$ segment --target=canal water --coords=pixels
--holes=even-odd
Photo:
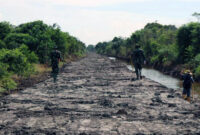
[[[146,76],[145,77],[160,83],[161,84],[169,88],[175,89],[176,90],[180,90],[181,88],[180,83],[181,85],[181,81],[180,80],[164,74],[158,71],[153,69],[143,68],[142,71],[142,76]],[[133,69],[131,65],[127,65],[127,68],[130,70],[134,71],[134,67]]]
[[[143,68],[142,71],[142,75],[145,76],[145,77],[155,81],[169,88],[171,88],[175,90],[181,90],[182,92],[182,80],[172,77],[173,76],[166,75],[161,72],[154,69],[147,68]],[[200,83],[194,83],[193,86],[193,90],[194,88],[195,92],[200,94]],[[131,66],[131,65],[127,63],[127,68],[132,71],[136,70]],[[117,59],[114,57],[110,57],[108,58],[115,61]]]
[[[181,80],[174,78],[168,75],[166,75],[158,71],[153,69],[143,68],[142,71],[142,75],[145,76],[145,77],[160,83],[165,86],[169,88],[171,88],[177,90],[181,89]],[[127,68],[132,71],[136,70],[129,64],[127,64]],[[108,59],[115,60],[117,59],[113,57],[109,57],[110,58]]]

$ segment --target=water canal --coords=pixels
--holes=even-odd
[[[168,75],[166,75],[159,71],[151,68],[143,68],[142,71],[142,75],[145,76],[145,77],[155,81],[169,88],[171,88],[175,90],[182,90],[182,80],[179,79]],[[200,96],[200,83],[194,83],[192,89],[196,91],[195,92],[199,94]],[[127,68],[132,71],[136,70],[128,63],[127,64]],[[109,57],[109,59],[113,60],[117,60],[116,59],[115,57]]]

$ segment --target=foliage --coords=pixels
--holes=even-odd
[[[0,22],[0,40],[4,40],[4,39],[7,35],[13,31],[13,27],[10,23],[6,22]]]
[[[35,22],[30,22],[22,24],[18,26],[14,26],[7,22],[0,22],[0,91],[12,89],[16,88],[16,83],[12,79],[12,75],[17,75],[23,77],[28,76],[35,72],[33,64],[39,63],[37,62],[48,64],[50,61],[50,54],[54,46],[57,46],[59,51],[61,51],[63,58],[69,57],[70,55],[74,55],[79,57],[84,55],[86,49],[85,44],[80,41],[66,32],[62,32],[60,28],[57,24],[49,25],[46,24],[41,21],[33,21]]]
[[[6,90],[10,90],[16,88],[16,84],[11,78],[11,74],[7,71],[8,67],[8,65],[4,63],[0,63],[0,90],[1,88],[0,92],[2,92]]]
[[[6,44],[1,40],[0,41],[0,49],[6,48]]]
[[[118,57],[126,57],[128,58],[135,48],[137,44],[141,46],[144,51],[147,60],[150,64],[161,63],[164,65],[170,65],[177,60],[177,47],[175,43],[176,43],[176,35],[177,29],[175,26],[171,25],[163,25],[156,23],[149,23],[141,30],[139,30],[132,34],[129,38],[125,39],[123,39],[119,37],[114,37],[112,41],[107,42],[99,43],[95,47],[98,53],[103,54],[110,55]]]
[[[4,40],[6,45],[6,48],[9,49],[14,49],[18,48],[23,44],[27,44],[25,45],[32,46],[30,45],[34,44],[34,38],[27,34],[17,33],[11,33],[9,34],[8,34]]]
[[[159,52],[159,56],[160,60],[159,63],[161,61],[162,62],[164,66],[170,66],[171,65],[177,60],[178,54],[176,49],[175,46],[171,45],[171,46],[164,47],[157,52]]]
[[[195,56],[194,60],[197,65],[200,65],[200,52],[199,54]]]
[[[195,77],[199,78],[200,76],[200,64],[197,68],[196,66],[195,73],[195,75],[194,73]]]
[[[88,45],[87,47],[87,51],[92,52],[96,51],[95,50],[95,47],[92,45]]]
[[[180,63],[184,63],[189,61],[200,52],[200,23],[190,23],[188,24],[183,26],[179,28],[177,35],[177,44],[179,48],[179,61]]]
[[[34,70],[32,67],[31,63],[28,61],[26,56],[21,52],[20,53],[20,49],[10,50],[2,49],[0,52],[0,61],[3,63],[8,65],[7,71],[12,73],[16,73],[17,75],[24,76],[30,75]]]
[[[15,89],[17,85],[16,82],[9,77],[5,77],[7,78],[4,78],[1,80],[0,81],[2,85],[2,89],[3,88],[7,90],[11,90]]]
[[[200,21],[200,13],[195,12],[191,15],[197,18],[198,22]]]
[[[193,58],[192,59],[192,60],[187,63],[187,66],[191,68],[192,69],[196,70],[196,69],[200,64],[200,53],[198,54]]]
[[[19,48],[19,51],[23,53],[23,55],[25,55],[27,59],[28,62],[33,63],[37,63],[39,59],[38,57],[35,53],[30,51],[26,45],[22,44]]]
[[[187,67],[194,71],[195,71],[195,76],[200,78],[200,53],[199,55],[200,49],[200,23],[196,22],[192,22],[184,25],[177,29],[174,25],[162,25],[155,22],[153,23],[149,23],[142,29],[135,32],[129,37],[126,39],[116,37],[112,40],[108,42],[101,42],[97,44],[95,48],[98,53],[106,55],[118,57],[124,57],[128,58],[135,48],[138,43],[144,51],[146,58],[147,62],[151,65],[158,66],[158,65],[163,67],[168,66],[175,66],[179,64],[183,65],[183,67]],[[192,16],[199,17],[199,13],[194,13]]]
[[[60,51],[61,51],[64,58],[68,56],[69,55],[83,55],[81,54],[85,53],[85,47],[84,43],[83,43],[74,37],[71,36],[67,33],[61,31],[59,26],[57,24],[53,24],[53,26],[49,26],[41,21],[36,21],[32,22],[19,25],[16,29],[16,32],[19,33],[29,34],[30,36],[34,38],[32,44],[28,44],[24,43],[25,44],[29,47],[30,50],[35,52],[38,56],[40,62],[42,63],[46,63],[50,62],[50,58],[49,56],[54,46],[57,46]]]

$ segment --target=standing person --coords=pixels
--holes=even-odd
[[[52,73],[54,80],[54,82],[56,82],[56,78],[58,73],[59,73],[59,63],[61,59],[61,52],[57,50],[57,46],[54,46],[53,51],[51,53],[51,57],[50,55],[51,59]]]
[[[192,74],[190,70],[186,70],[184,74],[182,74],[183,82],[183,91],[182,95],[183,93],[183,98],[189,102],[191,101],[190,97],[190,93],[192,85],[192,84],[194,81],[192,77]]]
[[[136,45],[135,49],[136,48],[133,52],[131,56],[131,61],[133,62],[135,69],[136,75],[138,80],[141,79],[142,79],[141,70],[142,72],[142,64],[146,64],[145,58],[143,50],[141,50],[139,45]]]

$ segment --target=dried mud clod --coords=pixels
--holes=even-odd
[[[136,78],[135,73],[127,70],[126,65],[118,60],[112,61],[106,57],[98,55],[94,53],[90,53],[88,56],[78,61],[69,63],[62,69],[62,73],[59,74],[56,83],[54,83],[52,78],[50,78],[33,86],[14,94],[6,96],[0,98],[0,134],[22,134],[61,135],[70,134],[90,135],[113,134],[115,135],[122,134],[196,134],[200,133],[200,103],[196,102],[191,104],[181,98],[181,91],[175,91],[146,78],[139,80],[131,81],[132,78]]]

